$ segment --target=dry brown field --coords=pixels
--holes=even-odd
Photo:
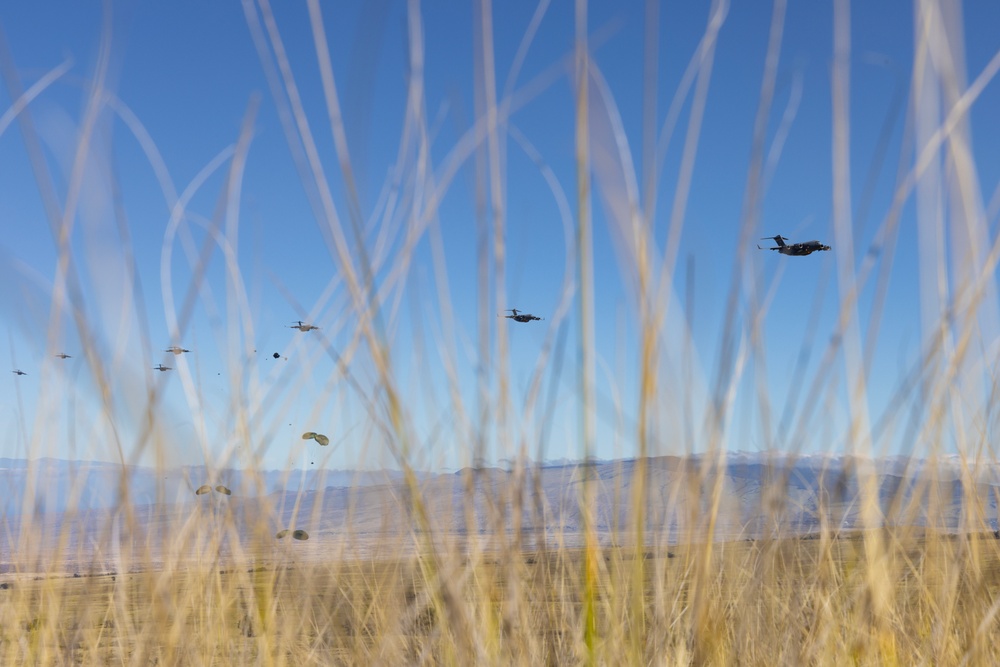
[[[361,664],[580,664],[589,658],[584,641],[584,549],[538,551],[336,562],[257,561],[254,567],[187,568],[115,574],[50,576],[8,573],[0,585],[0,660],[3,664],[312,665]],[[880,532],[876,533],[703,544],[640,552],[622,548],[603,548],[595,558],[598,586],[594,659],[600,664],[949,664],[996,664],[1000,657],[997,611],[1000,601],[1000,544],[991,533],[966,536]],[[641,577],[642,618],[634,614],[636,577]]]

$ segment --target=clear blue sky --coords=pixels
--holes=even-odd
[[[67,70],[28,105],[61,210],[95,76],[101,70],[107,95],[99,105],[71,241],[88,322],[109,372],[111,397],[127,456],[134,456],[149,385],[162,389],[156,432],[175,463],[219,459],[239,438],[232,407],[235,368],[254,375],[243,384],[262,398],[253,426],[265,465],[392,466],[386,451],[360,451],[375,437],[362,405],[319,341],[343,353],[353,334],[347,291],[296,166],[244,9],[236,2],[105,3],[67,3],[44,0],[0,6],[0,21],[15,74],[25,90],[65,62]],[[748,331],[748,301],[754,279],[767,303],[759,356],[748,362],[733,402],[728,446],[752,451],[774,441],[789,392],[805,400],[843,303],[833,222],[833,3],[792,2],[786,16],[765,150],[781,142],[752,237],[776,234],[833,244],[833,251],[799,259],[750,249],[738,303],[740,331]],[[683,397],[701,411],[718,371],[723,325],[737,252],[771,16],[768,3],[733,3],[718,34],[674,275],[673,308],[666,316],[657,413],[658,453],[683,452]],[[507,244],[506,303],[489,303],[491,340],[500,326],[509,330],[513,446],[490,448],[493,460],[514,454],[528,385],[562,293],[567,245],[559,205],[542,173],[513,135],[530,140],[577,215],[573,79],[574,3],[552,1],[510,89],[543,82],[499,131]],[[0,380],[0,454],[116,459],[100,419],[99,389],[82,360],[81,340],[64,314],[54,349],[75,355],[64,363],[51,360],[47,337],[57,253],[21,127],[15,119],[0,135],[0,324],[13,368],[29,373]],[[465,159],[444,194],[434,223],[443,240],[455,329],[443,339],[431,243],[434,233],[421,234],[405,279],[387,294],[387,334],[422,467],[467,465],[471,450],[452,411],[439,345],[453,353],[468,415],[476,416],[477,322],[476,157]],[[371,222],[366,249],[393,264],[402,254],[414,198],[428,194],[407,109],[410,60],[406,2],[380,0],[366,3],[323,3],[324,22],[364,217]],[[914,165],[915,109],[931,100],[913,93],[914,17],[905,3],[854,2],[850,21],[850,181],[854,263],[858,266],[890,208],[898,165]],[[225,258],[216,244],[190,323],[177,343],[194,351],[180,360],[160,353],[171,341],[165,309],[163,251],[174,197],[239,139],[241,122],[259,99],[239,195],[234,244],[251,329],[228,307]],[[632,268],[608,197],[620,192],[616,179],[597,169],[593,203],[598,416],[597,457],[634,455],[639,351]],[[474,3],[418,2],[424,33],[424,119],[435,180],[478,113],[479,11]],[[869,380],[868,408],[877,419],[942,309],[919,276],[936,270],[920,257],[919,206],[911,195],[901,210],[900,229]],[[643,198],[644,3],[593,2],[587,15],[593,61],[611,92]],[[938,194],[949,276],[960,275],[962,236],[993,241],[997,212],[986,210],[1000,175],[1000,91],[990,82],[957,132],[971,140],[972,176],[962,176],[979,216],[960,214],[944,151],[936,155]],[[274,13],[339,214],[348,226],[348,200],[336,159],[306,2],[279,2]],[[1000,6],[976,1],[938,18],[930,34],[961,37],[935,49],[935,66],[951,70],[960,92],[982,72],[999,48]],[[710,4],[679,2],[659,8],[655,126],[661,127],[709,18]],[[225,159],[192,196],[170,245],[173,298],[179,311],[231,163]],[[576,307],[572,309],[547,458],[578,456]],[[849,413],[844,355],[838,352],[828,376],[836,387],[818,408],[805,450],[844,448]],[[498,95],[502,95],[536,4],[497,2],[492,20]],[[663,253],[695,87],[688,92],[656,183],[655,240]],[[694,267],[693,383],[683,386],[683,319],[687,261]],[[149,133],[169,177],[167,193],[121,108]],[[993,358],[995,293],[989,290],[975,345]],[[603,105],[591,94],[594,155],[613,145]],[[521,326],[492,315],[514,306],[550,319]],[[297,440],[303,430],[325,431],[338,446],[332,454]],[[527,443],[532,452],[554,365],[549,362]],[[120,224],[129,229],[139,280],[127,280]],[[861,293],[860,337],[868,336],[874,278]],[[363,354],[351,366],[356,382],[370,389],[376,376]],[[795,390],[794,369],[805,341],[811,342],[804,389]],[[321,325],[322,336],[286,328],[300,318]],[[770,397],[770,432],[760,416],[758,386]],[[0,114],[13,104],[7,85],[0,93]],[[161,374],[148,369],[162,361],[179,369]],[[258,352],[246,360],[234,340]],[[807,325],[817,299],[815,329]]]

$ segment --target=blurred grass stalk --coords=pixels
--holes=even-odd
[[[586,664],[597,664],[597,650],[598,546],[596,537],[592,466],[594,462],[595,410],[594,390],[593,273],[593,260],[590,197],[590,176],[591,170],[589,144],[590,140],[588,111],[589,99],[590,63],[587,40],[589,28],[587,18],[587,0],[575,0],[576,27],[575,31],[576,132],[577,214],[578,229],[577,240],[579,283],[578,288],[579,320],[579,351],[578,356],[580,437],[583,478],[580,511],[584,541],[583,568],[583,632]]]

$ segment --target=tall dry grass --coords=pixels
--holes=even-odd
[[[243,0],[244,13],[301,182],[331,256],[332,281],[318,302],[305,307],[286,296],[304,319],[323,319],[306,362],[326,354],[337,368],[311,412],[320,421],[337,388],[363,411],[362,426],[343,441],[383,457],[387,471],[381,497],[357,488],[340,498],[348,509],[339,524],[324,516],[332,490],[267,497],[259,463],[273,446],[281,411],[306,395],[275,374],[261,377],[237,363],[253,353],[256,322],[237,243],[243,182],[259,101],[249,103],[240,134],[180,190],[141,121],[106,87],[111,36],[106,32],[86,96],[67,179],[55,179],[39,143],[30,103],[67,75],[63,64],[26,87],[1,37],[0,62],[12,103],[0,119],[0,133],[20,129],[58,253],[44,353],[56,351],[68,313],[96,388],[90,437],[109,442],[122,468],[116,509],[56,517],[28,511],[45,475],[36,467],[20,516],[6,518],[0,608],[0,664],[573,664],[995,664],[999,659],[1000,549],[983,495],[992,461],[992,373],[994,278],[1000,239],[991,240],[970,143],[969,111],[1000,66],[1000,53],[966,84],[957,9],[950,4],[915,3],[915,54],[895,195],[878,224],[871,250],[860,255],[850,182],[851,5],[837,0],[832,14],[832,211],[838,319],[828,339],[810,325],[782,419],[764,381],[768,349],[762,332],[774,286],[765,284],[747,255],[760,229],[763,200],[802,92],[796,84],[773,137],[787,3],[775,0],[763,69],[736,254],[718,347],[718,369],[703,407],[686,395],[681,416],[687,457],[662,474],[669,438],[661,410],[669,395],[665,359],[679,352],[687,385],[692,383],[693,264],[680,282],[677,266],[715,54],[730,5],[717,0],[658,130],[658,33],[647,29],[641,163],[637,171],[617,106],[594,54],[586,0],[575,2],[574,51],[522,84],[517,76],[550,4],[540,1],[502,88],[497,79],[492,3],[476,6],[476,110],[471,124],[436,162],[424,83],[424,26],[418,0],[407,2],[408,82],[399,158],[374,209],[363,208],[322,14],[336,10],[307,1],[320,81],[299,78],[268,0]],[[132,502],[126,465],[150,455],[165,474],[172,463],[163,378],[146,371],[139,428],[128,428],[115,378],[122,360],[98,343],[115,326],[88,315],[85,268],[72,243],[97,126],[109,117],[129,130],[155,170],[169,208],[161,254],[163,302],[171,342],[183,342],[197,308],[224,303],[217,339],[230,351],[227,403],[214,407],[192,365],[178,357],[176,372],[208,474],[237,466],[249,471],[232,497],[161,497],[154,513]],[[520,404],[514,399],[509,340],[493,309],[506,302],[510,253],[505,162],[510,150],[523,151],[550,189],[564,225],[565,280]],[[904,206],[915,198],[922,253],[920,286],[927,345],[883,415],[868,414],[872,359]],[[636,406],[622,405],[620,389],[600,382],[596,339],[592,201],[597,193],[623,258],[618,277],[632,299],[635,337],[616,344],[638,353]],[[475,391],[469,392],[451,296],[453,285],[438,219],[440,206],[464,169],[473,172],[478,211]],[[800,498],[791,491],[801,444],[839,394],[847,396],[846,464],[853,486],[835,469],[815,492],[817,530],[801,536],[787,520]],[[568,399],[579,413],[577,456],[591,460],[600,418],[631,448],[610,486],[587,465],[569,469],[563,491],[573,507],[553,508],[540,462],[561,434],[551,427],[556,404]],[[733,412],[749,378],[766,445],[789,455],[767,459],[753,531],[723,535],[733,522],[728,447],[740,441]],[[513,120],[560,76],[573,82],[576,180],[565,184]],[[457,503],[445,478],[422,475],[436,455],[421,434],[417,403],[444,416],[444,441],[469,447]],[[156,359],[128,221],[121,205],[114,207],[128,301],[150,367]],[[438,324],[404,342],[393,334],[408,298],[419,319],[427,309],[407,288],[427,243]],[[902,441],[912,446],[911,481],[887,493],[871,462]],[[403,343],[418,372],[443,371],[444,397],[412,391],[398,362]],[[958,511],[932,475],[935,460],[957,453],[963,501]],[[675,130],[684,122],[677,180],[661,185],[659,174]],[[211,218],[193,212],[191,201],[219,174],[223,183]],[[50,429],[41,418],[20,430],[29,451],[40,451]],[[686,289],[684,334],[679,340],[668,326],[680,284]],[[309,542],[276,541],[276,528],[318,525]],[[174,295],[177,243],[190,270],[185,294]],[[225,414],[227,445],[214,446],[208,411]],[[326,116],[309,113],[300,90],[321,88]],[[76,400],[43,383],[40,406]],[[223,287],[209,281],[209,263],[219,256],[225,269]],[[656,213],[660,191],[672,201],[665,223]],[[316,140],[320,124],[333,136],[332,151]],[[878,275],[869,313],[860,295]],[[836,517],[857,515],[859,529],[846,531]],[[626,518],[603,532],[600,513]],[[659,5],[648,1],[647,25],[657,25]],[[813,347],[822,351],[816,369],[808,361]],[[486,464],[510,459],[503,474]],[[114,178],[109,199],[122,200]],[[277,418],[264,407],[281,400]],[[199,248],[191,224],[205,233]]]

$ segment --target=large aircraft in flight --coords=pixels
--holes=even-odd
[[[772,237],[764,237],[762,240],[772,239],[778,244],[769,250],[776,250],[781,254],[796,256],[803,256],[808,255],[816,251],[829,251],[832,247],[822,244],[816,240],[792,244],[785,244],[788,239],[780,235]],[[758,249],[766,249],[760,247],[758,243]]]
[[[540,320],[544,319],[530,314],[520,312],[516,309],[510,309],[506,312],[510,312],[513,314],[502,316],[518,322],[525,323],[535,320]]]

